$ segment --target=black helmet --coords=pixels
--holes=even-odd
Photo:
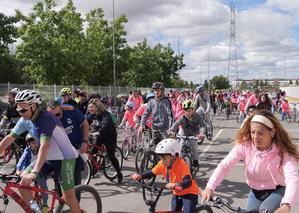
[[[109,100],[108,96],[104,96],[100,98],[100,102],[107,105],[109,101]]]
[[[152,89],[164,89],[165,88],[163,83],[161,82],[154,82],[152,85]]]

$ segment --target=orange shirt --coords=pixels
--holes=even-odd
[[[175,183],[182,182],[184,177],[189,175],[192,178],[190,171],[188,166],[182,158],[178,157],[177,157],[172,166],[172,167],[169,172],[169,177],[170,183]],[[191,186],[187,188],[180,191],[174,190],[173,191],[174,194],[180,196],[190,194],[198,195],[200,190],[195,181],[195,180],[192,179],[192,182]],[[167,169],[164,165],[161,159],[156,166],[152,169],[152,172],[156,175],[162,175],[166,180],[166,173]]]

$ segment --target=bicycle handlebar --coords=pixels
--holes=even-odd
[[[186,136],[180,135],[176,135],[176,138],[179,139],[185,139],[183,140],[193,139],[198,140],[198,137],[194,136]]]
[[[212,197],[210,201],[208,201],[208,205],[209,205],[216,208],[224,210],[223,207],[224,206],[229,210],[234,213],[256,213],[256,211],[249,211],[241,209],[239,206],[235,207],[234,207],[227,202],[222,199],[222,198],[215,196],[213,199]]]
[[[2,182],[6,182],[5,183],[14,179],[16,180],[15,183],[16,183],[20,182],[21,178],[20,176],[14,175],[10,175],[0,174],[0,179]]]

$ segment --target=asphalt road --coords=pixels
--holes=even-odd
[[[131,156],[126,162],[125,160],[123,166],[124,180],[122,184],[120,185],[115,182],[110,182],[101,174],[91,180],[90,185],[94,186],[101,196],[103,208],[103,212],[108,213],[136,213],[147,212],[147,207],[144,202],[142,196],[142,191],[140,186],[130,180],[130,175],[135,172],[134,165],[134,156]],[[224,158],[234,145],[233,140],[235,137],[239,127],[233,116],[230,120],[225,120],[221,117],[217,116],[213,118],[214,130],[214,137],[212,142],[205,140],[203,144],[199,146],[199,150],[201,158],[200,163],[200,168],[197,177],[198,185],[202,188],[204,188],[209,177],[219,162]],[[216,194],[230,202],[231,204],[245,208],[246,199],[249,189],[245,182],[243,171],[243,165],[240,163],[233,169],[217,189]],[[295,143],[299,144],[299,124],[283,122],[283,124],[293,139]],[[159,200],[157,210],[168,210],[170,205],[171,192],[165,191]],[[20,212],[15,203],[11,202],[8,207],[7,212]],[[299,204],[291,211],[295,213],[299,212]],[[121,134],[119,134],[119,146],[121,139]],[[0,210],[2,207],[2,203],[0,200]],[[220,212],[219,210],[215,210],[215,212]],[[163,182],[160,178],[158,181]]]

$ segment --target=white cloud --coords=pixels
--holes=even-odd
[[[208,70],[210,70],[210,77],[220,74],[226,74],[228,65],[229,35],[229,7],[223,4],[221,0],[162,0],[152,0],[148,1],[134,0],[115,0],[115,16],[126,14],[129,20],[126,26],[128,43],[133,44],[147,38],[150,44],[155,45],[158,41],[165,44],[170,42],[176,51],[178,37],[180,40],[181,48],[184,52],[186,67],[181,72],[181,76],[186,80],[191,80],[198,82],[208,77]],[[287,77],[299,77],[299,40],[294,29],[299,30],[299,7],[298,0],[268,0],[268,1],[240,11],[236,10],[236,32],[237,40],[239,77],[246,78],[272,76],[283,77],[285,66],[287,71]],[[99,7],[103,8],[108,19],[112,20],[112,0],[73,0],[79,12],[85,14],[91,9]],[[28,13],[37,0],[12,0],[8,1],[0,0],[0,11],[11,15],[16,8]],[[58,5],[65,4],[66,0],[59,0]],[[201,69],[201,76],[198,75]]]

